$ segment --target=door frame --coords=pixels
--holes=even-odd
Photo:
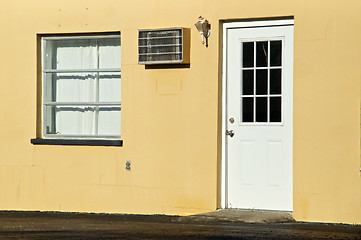
[[[231,22],[227,22],[223,23],[222,34],[223,39],[222,70],[222,135],[222,146],[221,169],[221,192],[220,190],[221,198],[221,205],[220,203],[221,209],[228,208],[228,173],[227,166],[228,162],[227,149],[227,138],[225,134],[226,130],[227,102],[227,30],[237,28],[247,28],[268,27],[285,26],[289,26],[294,25],[294,19],[272,20],[239,21]],[[293,146],[292,148],[292,162],[293,160]],[[292,129],[293,132],[293,126]],[[293,169],[293,163],[292,166]]]

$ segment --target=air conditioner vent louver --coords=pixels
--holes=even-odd
[[[189,29],[183,28],[172,28],[170,29],[139,30],[138,43],[139,64],[189,64],[189,40],[190,42],[189,33]]]

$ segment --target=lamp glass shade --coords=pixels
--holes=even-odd
[[[203,32],[203,26],[201,25],[204,25],[200,22],[197,22],[195,25],[198,31],[201,33]]]

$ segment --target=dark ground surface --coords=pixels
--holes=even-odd
[[[35,239],[39,240],[52,239],[70,239],[74,240],[83,239],[197,239],[361,239],[361,225],[355,225],[325,224],[315,223],[244,223],[237,221],[228,221],[223,219],[211,218],[206,219],[196,216],[188,217],[166,216],[120,215],[94,214],[27,212],[0,212],[0,239]]]

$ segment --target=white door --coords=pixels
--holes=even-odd
[[[226,102],[225,126],[226,132],[225,142],[226,158],[226,208],[243,208],[292,211],[293,207],[292,175],[293,119],[293,24],[274,26],[268,26],[241,27],[226,27]]]

